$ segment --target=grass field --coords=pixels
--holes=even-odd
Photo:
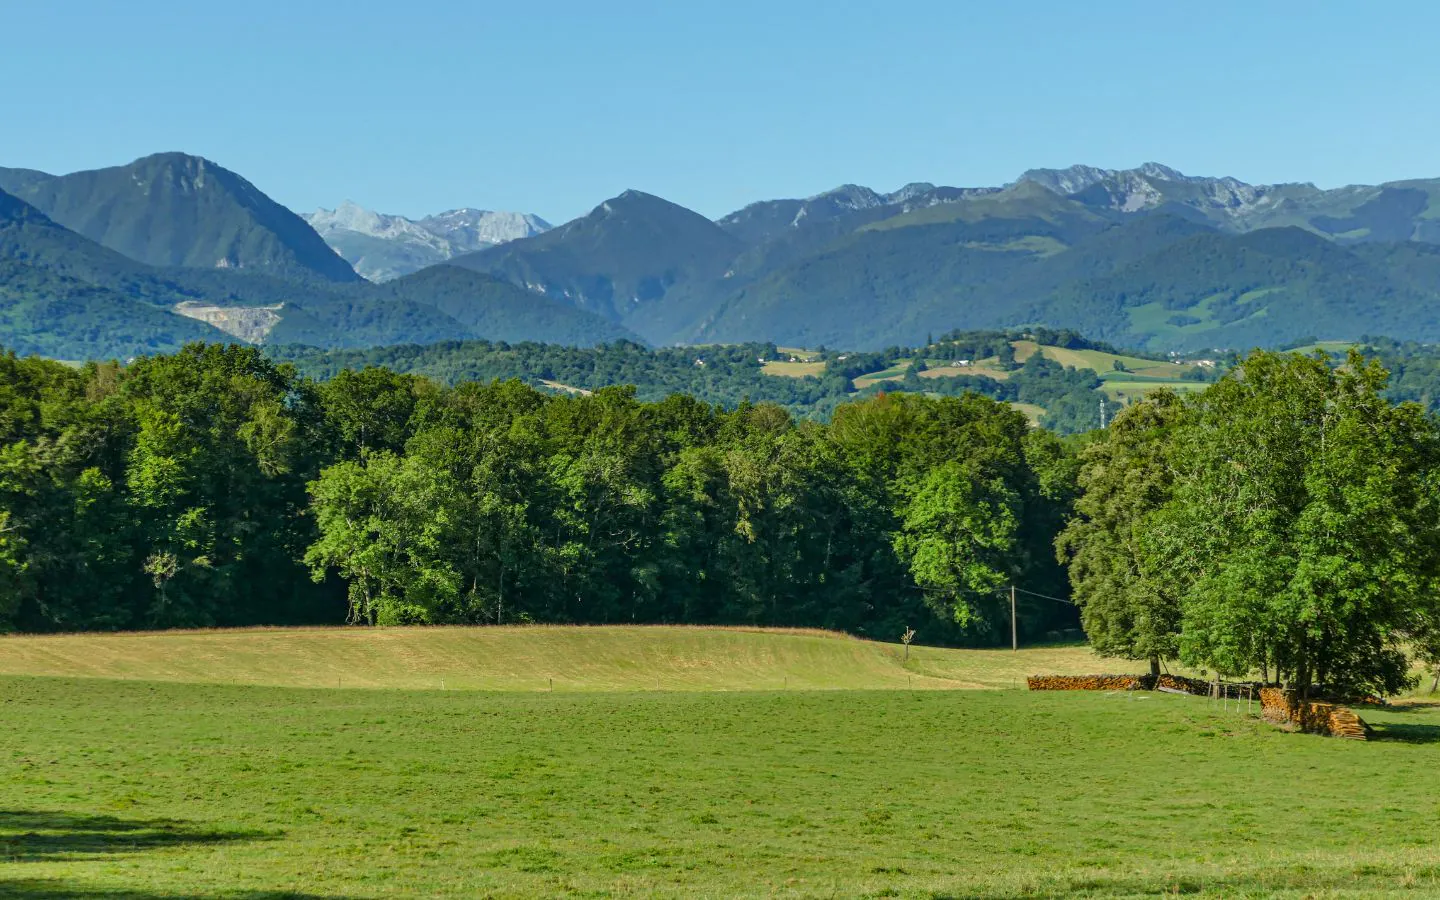
[[[1416,896],[1440,892],[1440,848],[1433,826],[1440,804],[1440,709],[1423,705],[1367,714],[1384,739],[1362,743],[1289,734],[1199,698],[1144,694],[1034,694],[1019,690],[706,690],[678,673],[769,653],[782,666],[808,658],[832,671],[830,688],[895,675],[1004,687],[1012,671],[1108,669],[1079,647],[980,652],[913,649],[908,671],[891,647],[813,633],[722,631],[707,645],[697,629],[563,629],[292,631],[4,639],[0,651],[9,671],[89,660],[89,679],[0,674],[0,897],[132,900],[429,897],[1142,897],[1168,893],[1231,897]],[[680,690],[642,690],[646,677],[632,674],[624,691],[384,690],[461,653],[485,650],[488,669],[535,682],[538,664],[559,654],[601,672],[629,671],[634,661],[595,658],[618,651],[656,665],[661,647],[720,656],[677,660],[666,669]],[[337,656],[379,668],[370,688],[262,687],[323,663],[330,637]],[[192,683],[134,680],[208,653],[203,677],[257,684]],[[753,670],[743,679],[760,689],[776,679]],[[871,675],[828,667],[855,658]],[[257,645],[244,653],[220,638]],[[548,636],[548,650],[521,650]],[[378,650],[356,650],[368,633]]]
[[[981,376],[1000,381],[1008,380],[1011,373],[994,365],[974,364],[963,367],[951,366],[948,361],[936,360],[928,361],[929,368],[919,373],[920,378],[937,378],[959,376]]]
[[[1329,354],[1346,354],[1350,348],[1357,346],[1357,342],[1347,341],[1322,341],[1293,348],[1286,352],[1299,353],[1305,355],[1309,355],[1319,350]]]
[[[478,690],[503,691],[668,691],[894,689],[1011,687],[1033,672],[1142,671],[1134,661],[1098,660],[1086,647],[1075,645],[1022,650],[959,650],[912,646],[908,663],[902,664],[903,647],[818,631],[648,626],[536,627],[490,628],[336,628],[158,632],[153,634],[0,636],[0,675],[30,675],[295,687]]]
[[[1009,405],[1026,416],[1032,426],[1038,426],[1042,418],[1048,412],[1045,408],[1036,404],[1011,401]]]
[[[824,373],[826,365],[824,362],[804,361],[791,362],[787,361],[771,361],[764,364],[761,368],[763,374],[782,377],[791,377],[796,378],[812,376],[818,377]]]

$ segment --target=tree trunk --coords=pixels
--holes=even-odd
[[[1149,661],[1150,665],[1150,673],[1152,677],[1157,678],[1161,675],[1160,661],[1158,656],[1151,656]]]

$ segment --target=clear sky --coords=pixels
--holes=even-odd
[[[1156,159],[1193,174],[1227,174],[1251,181],[1312,181],[1323,186],[1440,175],[1439,4],[1399,2],[1031,2],[947,0],[661,2],[269,0],[224,3],[189,0],[0,0],[0,164],[61,172],[119,164],[162,149],[197,153],[239,172],[277,200],[301,212],[349,199],[382,211],[418,215],[458,206],[524,210],[561,222],[632,186],[716,217],[754,200],[812,194],[849,181],[889,191],[910,180],[967,186],[1006,183],[1026,168],[1083,162],[1117,168]]]

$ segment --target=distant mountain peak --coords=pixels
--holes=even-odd
[[[1169,181],[1186,181],[1190,179],[1174,168],[1153,161],[1144,163],[1135,170],[1142,175]]]
[[[332,210],[322,208],[303,216],[338,254],[352,264],[361,275],[372,281],[388,281],[460,255],[544,232],[550,228],[549,223],[531,214],[493,211],[468,207],[455,208],[417,220],[373,211],[346,199]]]
[[[884,195],[885,202],[892,204],[907,202],[936,190],[936,185],[928,182],[911,182],[891,193]]]
[[[844,184],[807,199],[811,202],[825,200],[849,209],[863,209],[870,208],[884,204],[884,198],[870,188],[854,184]]]
[[[47,177],[24,170],[0,170],[0,186],[39,209],[54,222],[135,260],[152,265],[197,268],[234,267],[341,282],[359,280],[355,272],[334,254],[306,222],[279,204],[241,176],[205,158],[175,151],[147,155],[125,165]]]

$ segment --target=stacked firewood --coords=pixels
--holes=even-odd
[[[1323,734],[1358,740],[1368,740],[1368,727],[1351,709],[1338,704],[1321,701],[1300,701],[1294,692],[1278,688],[1265,688],[1261,690],[1262,712],[1267,720],[1280,724],[1288,724],[1308,733]]]
[[[1213,683],[1203,680],[1168,674],[1163,674],[1158,677],[1156,684],[1157,688],[1201,696],[1210,696],[1213,689]]]
[[[1085,690],[1092,691],[1137,690],[1150,689],[1153,680],[1148,676],[1104,674],[1093,675],[1066,676],[1060,675],[1035,675],[1027,678],[1027,685],[1030,690],[1038,691],[1047,690]]]
[[[1351,710],[1342,706],[1333,706],[1328,717],[1329,733],[1334,736],[1357,740],[1367,740],[1369,730],[1367,725]]]

